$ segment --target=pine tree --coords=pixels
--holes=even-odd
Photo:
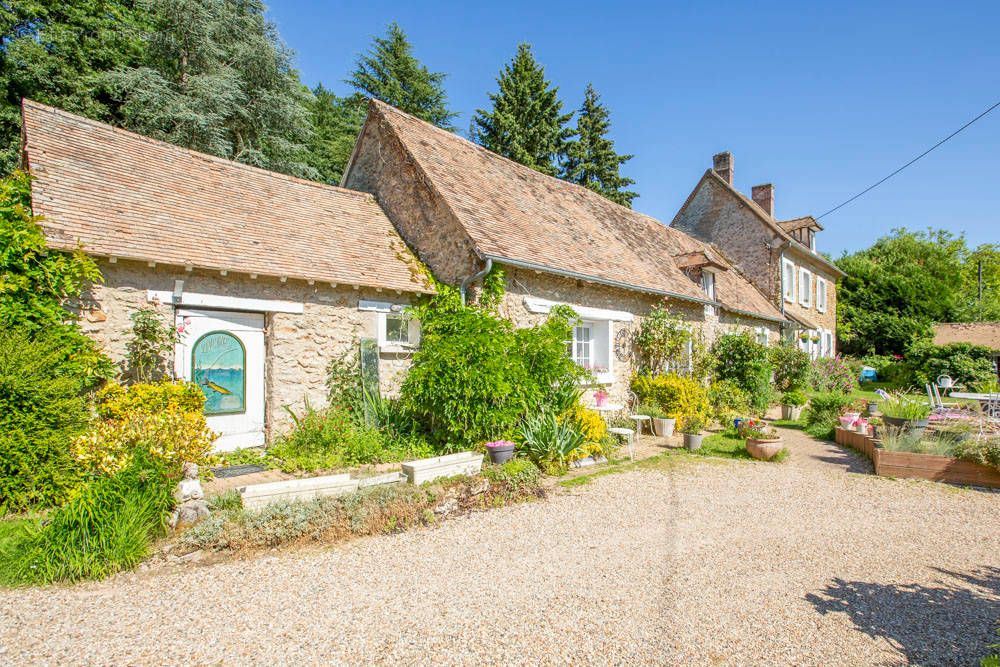
[[[348,161],[366,115],[366,106],[360,94],[342,98],[319,84],[312,92],[315,99],[309,103],[313,126],[313,134],[308,145],[309,149],[307,159],[308,163],[318,171],[320,180],[330,184],[338,184]]]
[[[561,114],[562,104],[557,95],[559,87],[551,87],[544,74],[544,67],[535,61],[529,44],[523,43],[518,46],[517,54],[496,79],[499,87],[498,93],[489,95],[493,105],[491,112],[479,108],[474,119],[473,139],[488,149],[544,173],[555,176],[558,172],[557,162],[573,132],[564,126],[574,114]]]
[[[351,78],[345,81],[367,97],[375,98],[451,132],[455,129],[449,121],[459,114],[447,110],[447,100],[443,85],[446,73],[432,72],[411,54],[413,49],[403,30],[395,23],[388,25],[386,37],[375,37],[374,42],[368,53],[360,57]]]
[[[121,124],[138,132],[182,146],[245,163],[308,178],[318,178],[318,172],[306,163],[306,143],[312,134],[308,108],[309,96],[292,65],[292,53],[282,42],[273,23],[264,16],[265,8],[261,0],[153,0],[148,3],[150,27],[144,59],[140,66],[116,68],[103,77],[121,102]]]
[[[138,64],[143,48],[141,25],[144,21],[144,11],[137,3],[126,0],[19,0],[0,4],[0,173],[7,174],[18,165],[21,136],[20,100],[27,98],[106,122],[115,120],[116,106],[100,82],[100,75],[109,69]]]
[[[567,144],[565,161],[562,168],[562,178],[571,182],[582,185],[623,206],[631,208],[632,201],[639,194],[623,189],[633,184],[634,180],[621,175],[618,169],[634,155],[620,155],[615,152],[613,141],[606,137],[610,128],[610,115],[607,107],[600,102],[600,97],[591,84],[587,85],[584,101],[577,120],[576,139]]]

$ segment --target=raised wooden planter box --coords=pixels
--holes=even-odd
[[[402,470],[411,484],[419,484],[439,478],[460,475],[473,475],[480,472],[484,454],[475,452],[463,452],[455,454],[409,462],[402,464]]]
[[[958,458],[926,454],[890,451],[876,447],[875,442],[871,437],[841,428],[836,428],[836,440],[838,444],[851,447],[867,455],[873,462],[877,475],[901,478],[921,479],[956,484],[995,488],[1000,488],[1000,471],[988,466]]]
[[[281,500],[309,500],[318,496],[339,495],[356,491],[359,487],[359,480],[351,478],[349,474],[340,474],[327,476],[250,485],[238,488],[243,500],[244,509],[258,509],[270,503]]]

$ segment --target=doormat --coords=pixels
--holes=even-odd
[[[233,466],[213,468],[212,470],[215,476],[219,478],[229,478],[241,476],[259,472],[263,472],[269,469],[264,466],[253,464],[245,464]]]

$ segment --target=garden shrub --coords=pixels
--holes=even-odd
[[[131,314],[132,327],[126,349],[125,374],[132,382],[145,383],[158,382],[168,377],[169,359],[173,356],[174,346],[178,339],[178,332],[183,331],[184,325],[175,326],[165,324],[156,309],[151,307],[143,307]]]
[[[163,382],[154,384],[136,384],[126,388],[112,382],[98,393],[96,406],[98,417],[87,432],[73,441],[73,451],[78,461],[92,471],[101,474],[113,474],[128,466],[137,451],[148,451],[151,455],[178,470],[185,461],[201,465],[206,463],[216,436],[208,429],[203,411],[204,395],[197,385],[185,382]]]
[[[638,375],[632,378],[631,388],[636,394],[641,402],[649,401],[659,405],[669,418],[678,419],[687,416],[698,416],[706,420],[711,412],[706,390],[697,382],[690,378],[673,374],[654,377],[647,375]]]
[[[730,380],[721,380],[711,384],[708,389],[708,395],[712,418],[724,425],[728,424],[735,418],[748,415],[751,410],[751,402],[746,393],[734,382]]]
[[[756,341],[749,331],[744,331],[720,336],[711,349],[716,362],[715,375],[718,380],[730,380],[736,384],[748,395],[752,407],[758,410],[766,409],[773,398],[771,378],[773,368],[767,348]]]
[[[281,436],[267,450],[268,458],[277,461],[282,469],[288,472],[343,468],[366,464],[426,458],[435,454],[435,450],[419,436],[383,431],[377,427],[365,424],[362,417],[341,406],[334,406],[321,410],[316,410],[307,405],[305,413],[300,416],[292,413],[296,425],[291,432]]]
[[[810,373],[811,383],[814,389],[819,392],[837,392],[845,394],[849,394],[856,388],[858,380],[857,376],[853,374],[850,368],[838,355],[837,357],[824,357],[816,359],[812,364]]]
[[[634,341],[638,350],[641,367],[650,374],[656,374],[666,371],[671,361],[677,362],[692,334],[690,326],[672,315],[665,305],[655,305],[643,319]]]
[[[67,366],[61,338],[32,338],[23,331],[0,328],[0,516],[7,511],[22,511],[34,506],[43,507],[62,504],[82,479],[80,468],[72,455],[72,440],[86,430],[90,412],[85,392],[89,379],[84,368]]]
[[[577,402],[563,417],[575,424],[583,436],[584,441],[580,448],[569,457],[570,461],[590,457],[610,456],[615,447],[615,442],[611,437],[607,429],[607,425],[601,414],[595,410],[586,407]]]
[[[99,349],[93,341],[81,333],[75,323],[78,318],[63,307],[64,303],[74,301],[82,296],[87,285],[102,279],[93,259],[81,251],[70,253],[48,249],[39,223],[43,218],[31,214],[31,178],[26,172],[18,171],[0,181],[0,328],[18,329],[30,339],[37,337],[54,343],[52,349],[61,351],[59,362],[66,372],[86,379],[86,388],[91,389],[114,375],[114,365]]]
[[[422,340],[401,390],[403,400],[435,443],[445,449],[470,448],[487,441],[512,438],[522,418],[550,408],[554,395],[551,387],[576,384],[587,373],[566,355],[566,341],[571,338],[571,324],[576,318],[568,308],[554,308],[546,322],[531,328],[515,329],[511,322],[483,309],[460,306],[450,293],[444,293],[415,310],[422,327]]]
[[[327,377],[326,383],[330,405],[344,409],[355,414],[361,414],[364,404],[364,392],[361,374],[360,355],[360,348],[357,344],[349,349],[334,355],[328,364],[326,369]]]
[[[778,345],[770,349],[770,358],[774,368],[773,376],[775,389],[783,393],[807,388],[809,381],[809,375],[811,360],[809,354],[788,341],[783,341]]]
[[[926,341],[918,341],[908,347],[904,356],[906,368],[910,371],[910,377],[906,378],[908,384],[920,386],[935,382],[937,377],[943,374],[949,375],[956,383],[971,387],[996,377],[992,361],[992,350],[988,347],[962,343],[954,343],[942,346],[938,346]]]
[[[561,419],[550,412],[541,412],[524,418],[519,430],[522,451],[527,454],[537,466],[552,474],[562,474],[571,460],[584,458],[588,455],[584,449],[585,437],[579,425],[569,419]]]
[[[521,459],[513,459],[498,466],[485,466],[481,475],[491,483],[490,493],[495,500],[494,504],[504,504],[517,501],[536,498],[541,495],[540,483],[541,475],[539,468],[529,460]]]
[[[852,403],[851,397],[847,394],[837,391],[813,396],[808,407],[805,411],[804,417],[806,425],[805,431],[816,438],[827,439],[832,439],[835,427],[838,423],[838,418]]]
[[[156,458],[138,450],[127,466],[114,475],[97,477],[80,487],[69,502],[26,531],[0,555],[0,578],[10,585],[35,584],[101,578],[122,570],[131,569],[145,558],[153,538],[164,531],[166,514],[174,504],[172,490],[180,477]]]

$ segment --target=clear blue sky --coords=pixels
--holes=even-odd
[[[417,57],[433,71],[446,72],[450,107],[462,114],[455,123],[464,133],[476,108],[487,108],[497,74],[521,40],[530,43],[568,108],[579,108],[586,82],[592,82],[611,110],[616,150],[637,155],[623,170],[637,181],[635,208],[668,224],[717,151],[734,153],[736,186],[747,194],[753,184],[774,182],[778,218],[819,215],[895,169],[1000,99],[1000,2],[759,3],[665,3],[433,2],[324,2],[320,0],[271,0],[270,13],[286,43],[295,50],[304,82],[348,93],[343,81],[373,37],[394,20],[408,33]],[[822,220],[826,230],[818,238],[818,248],[834,255],[864,247],[894,227],[940,227],[965,234],[971,243],[1000,242],[1000,112],[999,108],[913,166],[859,200]]]

